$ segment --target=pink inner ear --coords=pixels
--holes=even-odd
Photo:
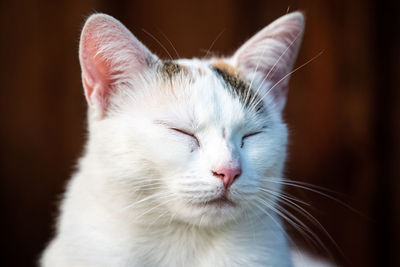
[[[82,79],[85,90],[85,93],[87,100],[90,105],[94,105],[102,110],[106,110],[108,105],[108,99],[110,92],[110,71],[105,60],[101,58],[102,54],[97,54],[97,49],[94,44],[93,40],[89,39],[84,39],[82,45],[81,57],[82,65]]]
[[[140,75],[143,71],[149,67],[148,61],[157,58],[142,44],[118,21],[108,15],[100,14],[94,14],[86,22],[81,34],[80,49],[80,60],[82,71],[82,79],[85,90],[85,94],[89,105],[95,109],[103,117],[108,109],[112,100],[112,95],[117,92],[116,88],[122,84],[129,84],[136,75]]]
[[[280,29],[271,29],[272,32],[263,36],[253,42],[252,47],[238,56],[238,62],[248,69],[260,72],[264,75],[267,75],[268,80],[277,82],[283,77],[290,72],[291,69],[296,56],[299,45],[296,41],[301,42],[301,37],[299,31],[289,32],[279,32]],[[257,60],[254,56],[255,52],[260,53]],[[277,33],[273,30],[278,30]],[[263,56],[266,58],[259,58]],[[284,28],[284,25],[280,26]]]
[[[282,109],[285,103],[288,89],[289,74],[293,66],[301,42],[304,25],[304,17],[300,12],[295,12],[284,16],[275,21],[260,31],[243,45],[235,54],[233,59],[238,68],[252,79],[255,75],[253,86],[262,97],[267,94],[272,96],[277,108]],[[269,87],[264,85],[269,84]],[[272,87],[272,90],[268,90]]]

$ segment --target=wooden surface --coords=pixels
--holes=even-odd
[[[119,19],[153,51],[165,58],[169,56],[160,45],[142,29],[154,35],[169,51],[172,57],[177,57],[164,36],[170,39],[181,57],[202,57],[215,40],[212,50],[218,54],[230,54],[245,40],[268,23],[291,10],[303,10],[307,17],[306,31],[302,48],[297,63],[297,67],[322,51],[322,55],[293,75],[285,116],[291,131],[290,158],[287,167],[287,177],[315,184],[338,192],[335,196],[363,214],[362,216],[323,196],[302,190],[289,191],[312,204],[310,212],[320,220],[342,250],[343,256],[322,232],[308,223],[330,250],[333,258],[342,266],[400,266],[399,250],[400,240],[400,172],[398,166],[400,162],[400,106],[399,87],[400,53],[398,7],[391,1],[235,1],[189,1],[181,0],[159,1],[66,1],[0,1],[0,55],[1,61],[0,82],[0,192],[2,216],[0,223],[2,234],[0,241],[0,266],[32,266],[51,235],[58,200],[80,154],[85,140],[85,119],[86,105],[82,90],[77,52],[79,33],[86,16],[96,11],[108,13]],[[315,253],[328,257],[324,251],[313,249]],[[296,243],[307,245],[300,237]]]

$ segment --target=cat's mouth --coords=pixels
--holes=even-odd
[[[214,206],[220,208],[231,206],[232,207],[236,206],[236,203],[229,199],[224,195],[222,196],[209,201],[204,202],[203,205],[208,206]]]

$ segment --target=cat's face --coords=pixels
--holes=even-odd
[[[124,158],[116,157],[126,165],[118,167],[129,173],[129,168],[139,168],[138,164],[129,164],[129,162],[139,160],[147,163],[144,168],[148,169],[152,174],[147,182],[160,183],[159,188],[152,193],[161,193],[171,196],[160,199],[175,217],[196,224],[217,224],[236,217],[251,206],[261,194],[266,195],[260,189],[267,186],[276,191],[276,183],[268,184],[263,177],[279,177],[285,156],[287,130],[280,119],[279,113],[272,107],[264,107],[262,103],[256,106],[261,97],[245,92],[242,96],[236,95],[234,89],[221,76],[212,62],[204,62],[178,61],[174,67],[177,71],[171,76],[166,72],[161,61],[149,75],[154,84],[146,82],[142,93],[134,95],[118,108],[115,114],[110,114],[114,123],[118,123],[120,128],[115,138],[125,140],[120,147],[113,149],[121,152],[125,150]],[[245,97],[252,99],[245,103]],[[250,84],[243,82],[246,86],[245,91]]]
[[[266,202],[273,206],[280,183],[272,182],[266,177],[280,178],[286,154],[287,130],[281,119],[281,111],[285,102],[288,79],[285,75],[290,71],[296,55],[303,27],[302,14],[294,13],[282,18],[260,32],[237,51],[233,57],[224,59],[162,61],[152,54],[119,23],[110,17],[103,15],[92,16],[87,23],[82,35],[80,53],[85,91],[90,107],[91,138],[88,142],[92,152],[102,154],[99,158],[111,178],[117,181],[127,181],[124,186],[133,187],[127,191],[134,207],[136,202],[147,203],[147,209],[154,219],[166,218],[187,222],[191,224],[215,226],[248,214],[263,207]]]

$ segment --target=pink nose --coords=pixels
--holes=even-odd
[[[222,167],[224,168],[219,168],[213,171],[212,170],[213,175],[221,179],[225,187],[225,188],[229,188],[234,181],[234,180],[240,176],[242,171],[240,167],[235,167],[231,168],[227,167]]]

